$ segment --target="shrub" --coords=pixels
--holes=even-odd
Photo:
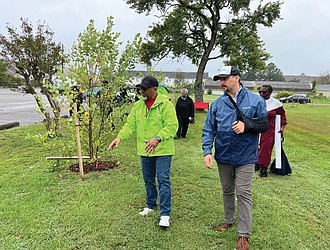
[[[294,94],[292,93],[294,92],[286,91],[282,91],[278,93],[277,92],[276,98],[278,99],[283,97],[287,97]]]

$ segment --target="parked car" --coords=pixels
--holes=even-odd
[[[303,104],[309,103],[311,102],[310,98],[309,98],[305,95],[300,94],[296,94],[286,97],[279,98],[280,102],[285,103],[293,103],[291,102]]]

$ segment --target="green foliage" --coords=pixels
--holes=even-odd
[[[289,82],[300,82],[300,80],[296,78],[292,78],[294,79],[289,80]]]
[[[320,94],[315,96],[316,97],[312,97],[313,99],[312,98],[312,103],[316,105],[319,104],[324,104],[322,105],[326,104],[326,105],[330,104],[330,98],[329,98],[325,96],[321,95],[321,92]]]
[[[178,89],[182,89],[183,87],[186,83],[185,84],[184,73],[182,72],[176,72],[176,78],[174,80],[174,88]]]
[[[329,99],[325,96],[324,95],[321,91],[319,94],[315,88],[314,88],[311,93],[307,94],[309,95],[307,96],[313,100],[313,103],[317,103],[319,104],[323,103],[325,104],[330,103],[330,99]]]
[[[284,82],[285,80],[284,76],[281,70],[273,63],[269,63],[264,70],[259,71],[251,70],[246,72],[242,74],[242,79],[247,80],[256,80],[275,81]]]
[[[223,220],[223,204],[217,168],[215,163],[213,170],[205,169],[201,147],[201,131],[207,112],[197,112],[195,117],[196,123],[189,126],[187,138],[175,141],[176,150],[171,169],[171,177],[173,198],[170,229],[166,230],[159,229],[159,209],[144,218],[137,213],[145,206],[145,190],[141,172],[140,159],[136,154],[135,138],[124,142],[110,154],[106,154],[108,143],[102,145],[102,152],[105,160],[120,162],[120,168],[108,171],[87,174],[82,182],[77,174],[67,170],[74,161],[57,163],[46,161],[44,157],[53,155],[55,148],[60,150],[62,146],[61,138],[34,140],[35,135],[45,133],[44,125],[40,124],[0,131],[0,185],[1,189],[0,196],[0,249],[171,249],[176,250],[233,249],[237,239],[237,220],[232,229],[221,233],[214,232],[214,228]],[[285,138],[283,145],[293,170],[292,176],[279,176],[271,174],[265,179],[259,179],[257,171],[254,175],[252,188],[253,202],[253,222],[250,248],[258,250],[317,249],[328,249],[329,241],[326,235],[330,235],[330,209],[329,205],[330,189],[330,167],[327,161],[330,149],[330,105],[313,106],[309,104],[296,107],[284,104],[287,115],[288,123],[284,132]]]
[[[314,98],[323,99],[325,99],[327,97],[322,94],[324,93],[319,93],[319,94],[314,96]]]
[[[8,66],[6,62],[5,64],[5,61],[0,59],[0,86],[5,87],[16,87],[20,85],[24,82],[22,78],[12,76],[12,75],[8,73]]]
[[[157,74],[155,70],[155,69],[150,66],[147,66],[147,75],[155,76],[154,77],[158,79],[159,84],[164,84],[162,85],[166,86],[165,81],[165,77],[166,77],[164,73],[161,71],[160,70]],[[142,80],[146,75],[142,75],[141,73],[138,73],[134,76],[137,78],[138,82],[141,82]]]
[[[222,57],[226,57],[225,64],[237,66],[240,70],[244,71],[248,69],[256,71],[259,70],[264,70],[266,67],[265,61],[269,59],[270,56],[263,47],[264,43],[263,42],[258,35],[257,29],[249,27],[246,23],[248,21],[246,20],[237,19],[226,25],[221,31],[221,36],[219,37],[221,46],[221,51]]]
[[[260,79],[261,81],[262,77],[261,79],[259,74],[260,73],[258,73],[253,70],[250,70],[246,72],[242,72],[241,75],[241,79],[247,81],[253,81],[258,80]]]
[[[267,66],[267,68],[265,74],[265,80],[272,81],[278,81],[282,82],[286,80],[285,79],[282,72],[281,71],[274,63],[269,63]]]
[[[276,98],[278,99],[283,97],[287,97],[294,94],[292,93],[294,92],[286,91],[281,91],[277,93]]]
[[[125,2],[140,13],[144,12],[149,13],[154,8],[160,12],[160,21],[153,24],[147,34],[147,39],[142,45],[141,52],[143,61],[151,65],[152,60],[158,61],[166,57],[171,57],[172,59],[187,58],[198,67],[197,72],[194,89],[196,90],[196,101],[202,101],[203,95],[203,90],[202,77],[206,66],[209,61],[214,59],[223,58],[226,63],[237,66],[243,71],[248,70],[260,70],[265,68],[265,61],[271,57],[264,48],[264,44],[258,34],[258,26],[262,26],[271,27],[276,21],[280,19],[280,9],[281,3],[278,1],[265,3],[261,3],[255,10],[251,10],[249,1],[244,0],[223,2],[222,0],[208,1],[201,0],[185,1],[175,1],[155,0],[151,1],[141,0],[125,0]]]
[[[44,21],[44,23],[38,22],[37,26],[35,29],[32,24],[28,22],[28,19],[21,18],[21,29],[20,31],[15,28],[8,25],[7,28],[9,36],[7,37],[1,34],[0,35],[0,57],[7,62],[9,69],[22,77],[25,81],[25,87],[29,93],[33,95],[41,112],[45,115],[46,121],[46,127],[49,131],[53,130],[59,135],[59,131],[58,121],[60,110],[59,103],[43,84],[44,80],[47,80],[51,82],[58,66],[62,64],[63,58],[62,51],[63,49],[61,44],[57,44],[54,40],[54,33]],[[46,95],[55,118],[55,127],[52,127],[51,122],[52,124],[51,116],[48,109],[43,104],[38,101],[42,99],[37,95],[36,87],[41,88],[44,94]]]
[[[121,34],[112,31],[114,24],[112,16],[107,19],[107,25],[105,29],[98,31],[95,27],[94,20],[91,20],[84,32],[79,34],[77,43],[73,45],[72,52],[68,61],[69,73],[65,76],[59,72],[59,76],[66,91],[67,98],[71,100],[75,98],[69,87],[71,85],[78,85],[81,90],[87,93],[85,98],[84,109],[79,115],[80,122],[81,138],[84,138],[85,153],[90,156],[92,160],[96,160],[99,154],[100,148],[104,141],[104,139],[115,135],[114,129],[124,120],[132,105],[123,101],[119,102],[116,98],[116,94],[129,86],[128,85],[133,79],[127,72],[135,68],[136,63],[138,63],[141,39],[138,33],[132,42],[127,42],[124,49],[120,52],[120,46],[124,43],[116,41]],[[93,94],[96,88],[100,93],[100,95]]]
[[[212,94],[212,91],[210,87],[207,91],[207,94],[210,95]]]
[[[0,35],[0,49],[1,47],[0,55],[8,64],[9,69],[25,78],[28,90],[33,93],[33,85],[31,82],[31,78],[36,87],[42,87],[42,79],[49,78],[55,74],[57,66],[61,65],[62,59],[62,45],[53,41],[54,32],[49,28],[47,24],[38,22],[37,26],[35,29],[32,24],[28,22],[28,19],[21,18],[21,31],[18,31],[15,27],[7,26],[9,36]]]
[[[260,88],[256,85],[254,85],[253,90],[253,92],[257,93],[259,89]]]
[[[176,73],[176,77],[174,81],[174,86],[173,86],[177,91],[181,91],[184,88],[188,89],[188,93],[191,94],[195,93],[194,92],[194,84],[192,83],[190,83],[184,79],[184,73],[179,71],[177,72]]]
[[[2,60],[0,60],[0,86],[6,86],[8,83],[8,78],[7,67],[4,61]]]
[[[323,73],[320,77],[316,78],[315,82],[317,83],[315,84],[324,85],[330,84],[330,73],[328,72],[324,72],[326,73]]]

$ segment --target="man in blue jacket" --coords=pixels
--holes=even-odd
[[[218,75],[214,76],[213,81],[220,81],[221,86],[225,93],[212,103],[208,112],[202,132],[202,146],[204,153],[204,164],[209,169],[213,168],[212,149],[215,143],[215,152],[214,157],[217,163],[222,188],[224,208],[224,223],[221,224],[214,230],[219,232],[230,228],[233,226],[235,218],[235,190],[236,192],[238,207],[238,240],[235,249],[244,250],[248,249],[248,241],[252,224],[252,197],[251,192],[252,180],[255,164],[258,160],[258,133],[268,130],[268,125],[267,112],[265,102],[260,96],[247,90],[240,82],[240,72],[236,67],[230,66],[224,66]]]

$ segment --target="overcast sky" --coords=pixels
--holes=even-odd
[[[272,56],[269,62],[274,62],[283,73],[291,75],[300,74],[314,75],[327,74],[330,70],[330,30],[328,26],[330,22],[330,0],[283,0],[281,15],[283,19],[279,21],[271,28],[260,28],[260,36],[264,40],[266,49]],[[70,49],[73,42],[77,40],[77,35],[85,29],[90,19],[94,19],[96,27],[103,29],[106,24],[106,19],[109,15],[114,17],[115,26],[114,30],[121,33],[120,40],[124,41],[131,40],[137,32],[144,36],[148,27],[156,18],[136,13],[125,4],[123,0],[95,0],[91,1],[85,0],[15,0],[7,1],[1,0],[0,33],[7,35],[6,23],[8,23],[16,27],[20,25],[20,17],[28,18],[36,28],[36,20],[45,21],[55,33],[55,41],[63,43],[66,49]],[[168,60],[155,66],[156,70],[171,71],[196,71],[196,67],[187,62],[177,63]],[[210,75],[215,74],[223,64],[220,59],[209,64],[206,70]]]

